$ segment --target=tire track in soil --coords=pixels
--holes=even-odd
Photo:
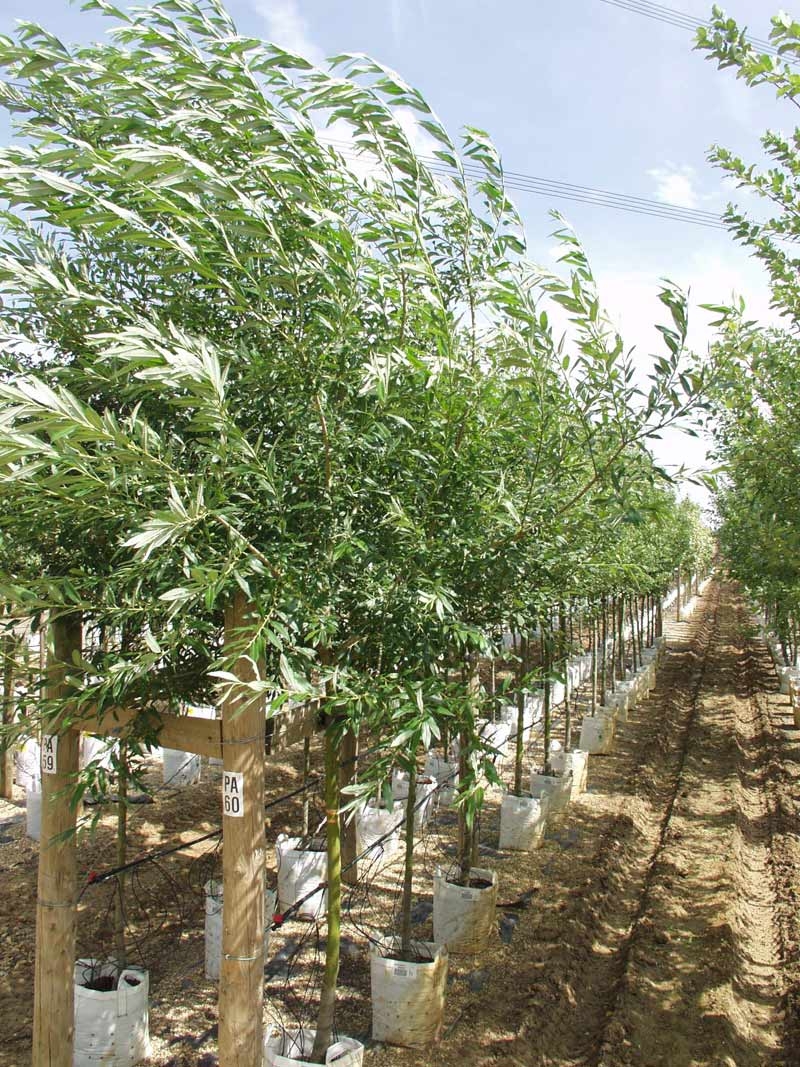
[[[743,659],[744,685],[749,696],[755,728],[754,762],[758,769],[762,801],[761,811],[769,838],[769,857],[764,871],[772,891],[772,909],[779,970],[783,1041],[781,1064],[790,1067],[800,1063],[800,905],[798,890],[798,874],[800,870],[800,821],[797,816],[798,784],[800,777],[800,737],[789,699],[780,695],[772,659],[764,643],[749,638]],[[746,609],[741,606],[740,618],[746,631],[751,629]]]
[[[742,609],[727,586],[716,633],[711,637],[704,688],[698,699],[679,791],[663,846],[654,863],[645,908],[630,941],[629,962],[606,1033],[601,1067],[636,1065],[682,1067],[764,1067],[783,1063],[779,1005],[781,960],[775,923],[776,886],[771,871],[771,835],[760,753],[761,728],[754,710],[756,699],[748,664],[750,659],[740,637]]]
[[[544,917],[540,930],[541,951],[538,963],[543,977],[529,988],[527,1018],[512,1051],[511,1062],[557,1067],[593,1067],[600,1063],[608,1043],[606,1033],[629,962],[632,941],[646,909],[655,864],[667,838],[697,704],[716,625],[720,591],[715,588],[704,599],[691,624],[671,627],[670,651],[658,676],[656,693],[636,710],[617,745],[622,759],[593,760],[592,778],[617,796],[618,810],[601,835],[585,885],[567,901],[566,907]]]

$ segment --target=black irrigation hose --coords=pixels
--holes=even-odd
[[[153,862],[181,850],[209,840],[222,834],[222,826],[213,831],[187,842],[183,842],[171,847],[153,852],[133,860],[126,864],[109,869],[101,873],[90,872],[86,883],[92,885],[99,884],[117,875],[128,871],[149,862]],[[275,807],[307,791],[321,782],[321,778],[318,774],[301,786],[268,802],[264,806],[265,811]]]
[[[222,832],[222,827],[197,838],[166,849],[162,849],[133,860],[126,864],[109,869],[101,873],[91,871],[87,878],[87,885],[100,884],[117,875],[128,871],[146,863],[151,862],[219,836]],[[264,806],[265,812],[307,791],[321,782],[321,775],[315,775],[301,786],[268,802]],[[347,766],[369,755],[387,748],[384,743],[365,750],[355,756],[341,762],[340,766]]]

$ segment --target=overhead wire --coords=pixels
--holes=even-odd
[[[503,182],[506,189],[603,207],[721,230],[727,230],[727,226],[720,214],[700,209],[688,208],[655,200],[567,182],[530,175],[514,171],[503,171]],[[451,179],[456,173],[453,168],[435,156],[419,152],[418,157],[433,173]],[[363,159],[366,155],[350,142],[330,138],[328,142],[345,156]],[[476,164],[464,163],[464,173],[467,178],[479,179],[484,174]]]
[[[608,5],[616,8],[645,16],[661,23],[694,32],[701,28],[708,29],[712,27],[710,22],[649,0],[600,0]],[[767,40],[746,34],[746,41],[761,53],[795,62],[782,54],[776,46]]]

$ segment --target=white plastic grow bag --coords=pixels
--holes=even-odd
[[[525,703],[524,718],[525,728],[529,729],[534,725],[542,720],[543,716],[543,705],[544,695],[542,690],[535,690],[537,691],[525,694]]]
[[[205,976],[216,981],[220,977],[223,925],[223,884],[218,880],[209,880],[205,885]],[[269,947],[271,928],[276,905],[276,893],[272,890],[265,890],[264,952],[266,960]]]
[[[18,787],[27,791],[33,787],[40,788],[41,776],[41,748],[38,740],[34,738],[28,738],[20,746],[15,754],[16,782]]]
[[[613,723],[606,716],[598,715],[593,717],[587,716],[583,719],[581,728],[579,745],[580,749],[590,754],[601,754],[610,751],[613,741]]]
[[[566,688],[564,683],[560,681],[556,681],[552,683],[551,688],[550,699],[551,707],[556,707],[564,702],[566,695]]]
[[[548,813],[555,813],[563,811],[568,805],[571,798],[572,788],[572,776],[566,773],[559,775],[549,775],[539,774],[535,770],[531,772],[530,783],[530,792],[533,797],[546,799]]]
[[[604,694],[604,713],[615,718],[622,717],[626,720],[630,699],[629,693],[618,688],[613,692],[609,690]]]
[[[316,1032],[312,1029],[285,1030],[271,1025],[267,1030],[264,1041],[264,1067],[319,1067],[318,1063],[310,1061]],[[324,1064],[335,1064],[339,1067],[361,1067],[363,1060],[364,1046],[353,1038],[342,1037],[327,1048]]]
[[[87,735],[83,735],[81,739],[81,764],[84,768],[90,764],[108,770],[112,768],[112,757],[115,749],[118,745],[118,741]]]
[[[327,878],[327,854],[324,838],[314,839],[320,850],[299,849],[302,839],[281,834],[276,841],[276,858],[278,885],[278,909],[283,912],[303,898]],[[327,890],[322,888],[312,894],[301,906],[296,914],[310,918],[325,916],[327,908]]]
[[[785,667],[780,672],[780,693],[786,695],[790,695],[790,684],[793,680],[796,686],[800,679],[800,669],[793,667]]]
[[[568,664],[567,674],[571,692],[578,688],[582,680],[581,675],[581,668],[579,663],[573,660]]]
[[[432,754],[427,755],[424,771],[424,775],[435,778],[439,788],[436,793],[436,800],[440,806],[450,806],[454,801],[459,781],[458,762],[446,760]]]
[[[510,725],[512,732],[515,728],[518,717],[518,709],[516,704],[512,703],[507,703],[500,706],[497,715],[498,722],[506,723]]]
[[[31,788],[26,791],[26,830],[27,836],[36,841],[40,841],[41,837],[41,824],[42,802],[41,782],[36,782]]]
[[[497,754],[489,756],[494,760],[497,769],[501,769],[505,761],[507,753],[506,749],[512,730],[512,724],[505,722],[480,721],[479,726],[479,735],[482,740],[493,749],[495,749]]]
[[[359,856],[366,852],[365,859],[381,866],[391,861],[398,852],[400,845],[400,832],[405,814],[402,806],[396,806],[391,810],[379,806],[374,798],[356,812],[356,849]]]
[[[414,827],[417,832],[426,826],[431,815],[438,786],[436,779],[424,774],[418,776],[416,782],[416,789]],[[395,801],[404,809],[408,798],[409,778],[407,772],[395,769],[392,779],[392,794]]]
[[[200,781],[201,765],[200,756],[178,750],[162,748],[163,766],[163,781],[165,785],[169,785],[175,788],[180,788],[195,784]]]
[[[429,956],[428,960],[409,962],[387,958],[386,954],[398,949],[398,939],[390,939],[382,944],[372,946],[370,957],[372,1009],[372,1036],[374,1041],[407,1047],[423,1047],[438,1039],[442,1027],[449,961],[447,946],[432,942],[412,942],[413,949],[421,956]]]
[[[147,971],[137,967],[127,967],[119,975],[117,990],[99,991],[86,988],[85,983],[100,977],[117,977],[118,967],[113,961],[103,962],[92,959],[79,959],[74,966],[74,1044],[73,1067],[132,1067],[151,1055],[148,1012],[149,976]]]
[[[447,881],[447,874],[443,869],[437,869],[434,875],[433,913],[434,943],[446,945],[451,954],[473,954],[485,947],[494,924],[497,892],[497,873],[486,869],[470,868],[470,879],[480,879],[491,883],[485,888],[459,886]]]
[[[566,754],[565,765],[565,773],[572,775],[572,783],[571,798],[574,799],[581,794],[586,792],[588,781],[589,752],[577,748]]]
[[[532,851],[541,844],[546,827],[547,799],[528,796],[518,796],[508,793],[503,796],[501,804],[500,835],[499,848],[520,851]]]

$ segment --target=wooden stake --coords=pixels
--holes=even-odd
[[[261,1067],[263,1059],[263,1002],[265,862],[264,778],[265,716],[263,697],[233,692],[222,705],[223,769],[223,930],[219,998],[219,1067]],[[252,622],[250,606],[239,591],[225,608],[225,640],[228,647],[240,645],[246,627]],[[244,682],[256,677],[252,662],[241,654],[232,672]]]
[[[76,847],[75,832],[76,808],[71,805],[68,793],[78,771],[79,733],[68,729],[58,733],[56,726],[49,727],[58,738],[54,756],[54,773],[42,773],[41,828],[41,846],[38,875],[32,1067],[72,1067],[74,1038],[74,1003],[73,970],[75,959]],[[65,684],[66,666],[81,648],[81,623],[78,614],[51,620],[52,646],[48,664],[46,696],[49,701],[63,698],[68,690]]]
[[[341,841],[342,881],[348,884],[358,884],[358,864],[354,862],[357,855],[355,816],[352,811],[341,819]],[[341,748],[341,761],[339,767],[339,782],[340,792],[347,785],[356,780],[356,775],[358,748],[358,736],[348,729],[343,738]]]

